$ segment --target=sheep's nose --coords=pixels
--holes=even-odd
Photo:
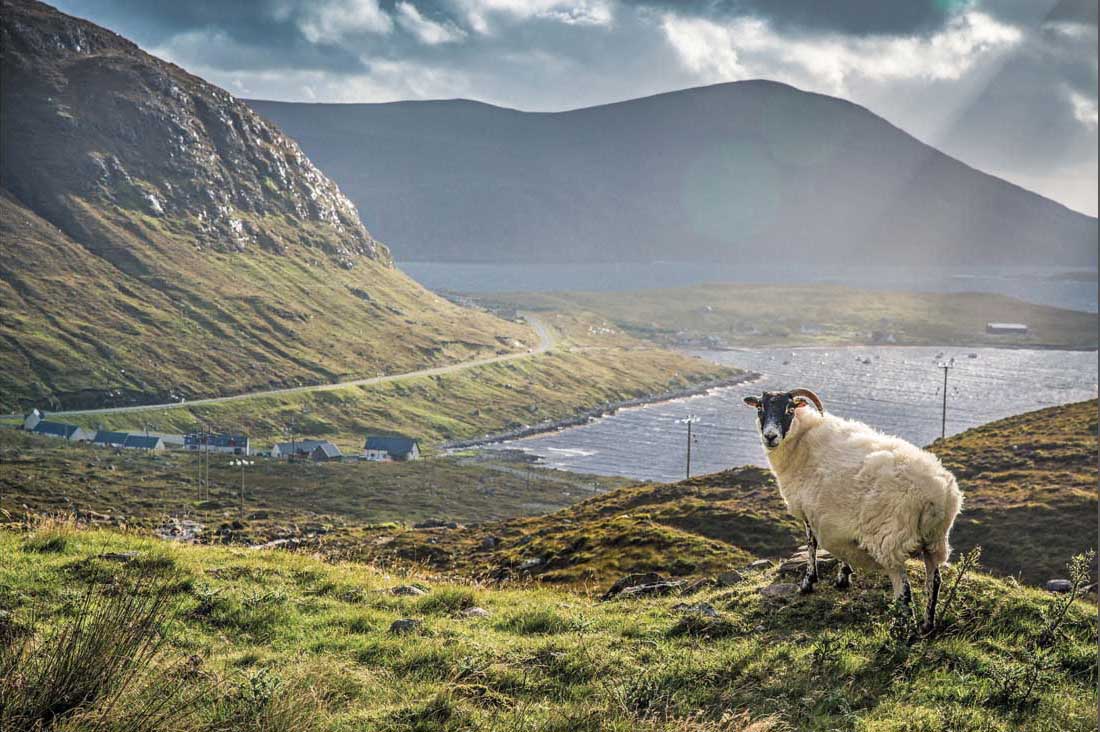
[[[778,443],[778,434],[774,432],[767,432],[763,434],[765,442],[769,447],[775,447]]]

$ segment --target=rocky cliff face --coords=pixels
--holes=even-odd
[[[158,220],[160,224],[190,237],[196,247],[227,251],[260,248],[279,255],[300,246],[319,250],[350,268],[360,256],[388,260],[388,251],[365,230],[353,205],[314,166],[292,140],[225,91],[141,51],[135,44],[109,31],[37,3],[6,0],[0,6],[0,64],[2,68],[2,184],[28,206],[99,251],[111,250],[108,232],[84,229],[73,210],[74,198],[98,206],[116,207]]]
[[[0,412],[27,407],[112,406],[236,393],[438,365],[517,347],[531,333],[521,326],[455,306],[421,288],[393,266],[388,250],[365,230],[353,206],[286,135],[224,91],[146,53],[110,31],[27,0],[0,1]]]

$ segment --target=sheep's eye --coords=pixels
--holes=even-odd
[[[795,412],[796,406],[792,404],[786,408],[786,410],[787,414],[791,414]]]

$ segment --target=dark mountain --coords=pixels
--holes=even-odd
[[[748,81],[686,90],[563,113],[527,113],[464,100],[341,105],[247,102],[286,131],[344,189],[403,260],[622,261],[680,259],[738,261],[762,256],[791,257],[835,264],[850,258],[888,263],[1052,263],[1093,266],[1097,261],[1097,220],[971,168],[935,150],[856,104],[767,81]]]
[[[387,250],[366,231],[354,207],[284,134],[225,91],[149,55],[112,32],[35,2],[3,0],[0,4],[0,318],[0,407],[29,403],[85,405],[230,393],[264,386],[312,382],[451,361],[477,353],[492,353],[529,334],[518,326],[450,305],[395,270]]]

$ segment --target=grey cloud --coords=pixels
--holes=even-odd
[[[536,112],[592,105],[727,79],[690,69],[674,49],[660,23],[666,14],[721,23],[749,17],[764,21],[772,31],[790,39],[927,38],[949,26],[956,13],[977,10],[1020,30],[1022,40],[1012,50],[976,65],[955,79],[854,80],[843,93],[917,136],[978,167],[1026,181],[1065,180],[1059,171],[1096,162],[1096,128],[1075,115],[1071,94],[1096,104],[1096,0],[939,0],[889,3],[873,0],[576,0],[576,7],[605,3],[610,10],[610,23],[569,23],[576,15],[568,5],[544,12],[489,11],[481,0],[408,0],[422,19],[453,31],[445,36],[429,32],[397,8],[398,0],[379,0],[380,9],[393,20],[384,31],[361,24],[354,28],[335,22],[328,33],[308,34],[302,30],[308,12],[337,7],[351,0],[172,0],[59,0],[60,8],[102,24],[239,94],[290,100],[347,101],[388,101],[400,98],[464,96]],[[790,71],[778,57],[773,64],[754,67],[754,73],[783,80]],[[1053,183],[1039,191],[1069,201],[1066,187]],[[489,20],[488,28],[476,26],[476,10]],[[1095,200],[1096,180],[1073,183],[1086,186]],[[834,88],[808,86],[809,90],[833,93]]]

